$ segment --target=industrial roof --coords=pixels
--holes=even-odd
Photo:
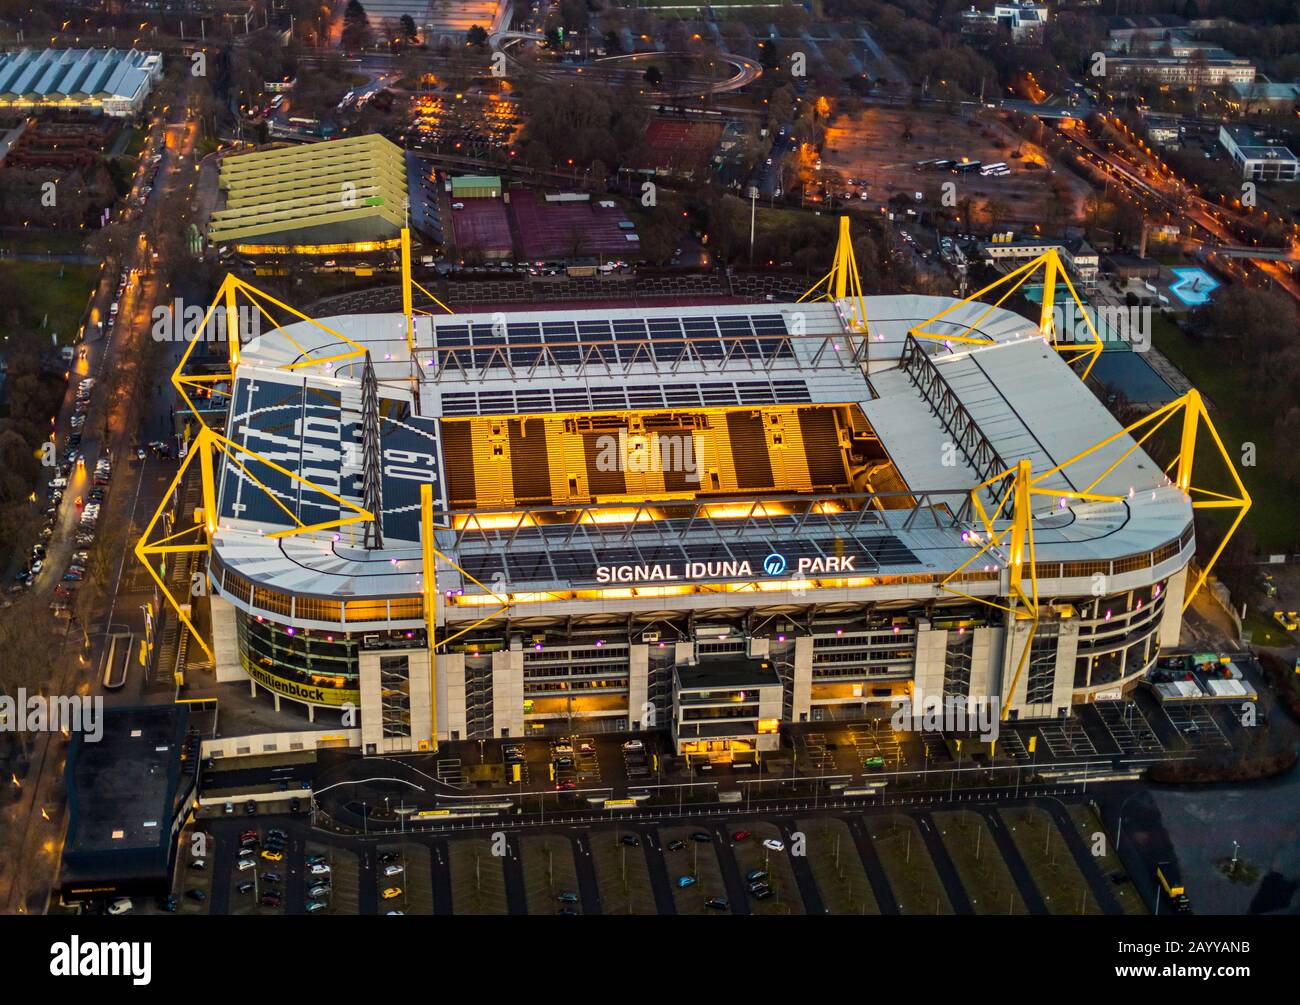
[[[383,240],[396,237],[404,223],[407,194],[404,151],[376,133],[307,145],[298,145],[225,157],[220,170],[220,184],[226,193],[225,206],[213,214],[209,227],[209,239],[215,243],[242,241],[264,244],[321,244]]]
[[[174,847],[172,824],[194,786],[197,759],[182,761],[182,749],[187,735],[188,711],[184,705],[106,707],[102,714],[102,736],[92,743],[82,731],[74,731],[69,748],[65,776],[70,811],[61,878],[64,891],[101,886],[107,882],[155,881],[165,883],[170,854]]]
[[[798,512],[799,502],[720,529],[711,521],[672,511],[662,519],[605,527],[596,519],[561,524],[492,525],[490,520],[452,530],[444,512],[438,546],[484,584],[500,573],[515,590],[591,589],[599,566],[659,562],[749,562],[757,567],[772,550],[791,558],[854,554],[860,575],[950,573],[972,556],[957,514],[973,485],[1026,457],[1040,476],[1112,435],[1115,441],[1043,480],[1042,487],[1070,492],[1092,491],[1117,496],[1119,502],[1069,502],[1035,518],[1037,561],[1109,561],[1175,544],[1181,556],[1190,543],[1191,504],[1128,435],[1030,321],[1006,310],[964,305],[925,330],[953,335],[978,318],[985,345],[909,339],[908,331],[957,302],[949,298],[903,295],[866,298],[870,338],[851,333],[834,302],[589,310],[557,309],[417,318],[415,359],[407,352],[402,315],[350,315],[292,326],[294,342],[265,334],[243,357],[232,425],[253,449],[263,449],[242,428],[256,414],[286,437],[277,461],[338,486],[355,499],[360,487],[337,446],[355,440],[347,415],[316,438],[307,419],[331,397],[359,400],[357,360],[300,365],[347,350],[330,329],[368,347],[388,410],[420,413],[404,420],[438,458],[426,468],[437,500],[443,500],[440,418],[845,402],[859,407],[920,508]],[[365,552],[351,539],[268,538],[252,515],[232,509],[228,474],[215,548],[223,564],[270,588],[319,596],[387,596],[418,593],[422,584],[417,528],[391,512],[385,475],[385,551]],[[247,369],[265,396],[287,395],[289,416],[277,421],[254,400],[242,377]],[[936,388],[944,388],[962,408],[962,427],[936,404]],[[439,590],[472,589],[470,581],[451,569],[439,572]],[[299,363],[292,376],[272,368]]]
[[[46,49],[42,51],[26,48],[16,51],[0,52],[0,102],[37,99],[56,100],[121,97],[133,98],[161,62],[161,53],[114,49]]]

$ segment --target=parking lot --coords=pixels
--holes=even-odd
[[[568,836],[553,835],[525,836],[520,840],[527,910],[530,915],[561,914],[582,914],[583,910],[572,843]]]
[[[1210,708],[1204,705],[1188,705],[1184,706],[1164,705],[1163,711],[1169,722],[1187,748],[1198,751],[1231,749],[1231,744],[1215,719]]]
[[[494,840],[489,836],[449,840],[451,885],[454,913],[470,915],[506,915],[508,911],[503,863],[505,856],[494,854]]]
[[[637,845],[625,844],[622,840],[627,831],[616,832],[603,829],[591,832],[589,841],[602,913],[612,915],[653,915],[659,913],[650,878],[650,872],[645,849],[646,837],[633,831]]]
[[[1037,729],[1054,758],[1063,759],[1095,756],[1097,752],[1095,745],[1081,724],[1075,719],[1038,725]]]
[[[726,914],[732,911],[718,856],[717,839],[711,828],[700,826],[675,826],[660,828],[659,835],[676,911],[680,915],[701,915]],[[716,904],[727,902],[727,908],[711,908],[705,905],[711,901]]]
[[[1165,749],[1138,705],[1134,702],[1108,701],[1095,703],[1094,707],[1109,736],[1123,754],[1160,753]]]
[[[795,880],[790,858],[791,847],[778,825],[765,821],[741,821],[731,831],[731,850],[748,898],[749,912],[758,915],[787,915],[804,913],[804,905]]]

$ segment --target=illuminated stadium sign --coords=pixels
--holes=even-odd
[[[744,579],[753,578],[755,574],[750,561],[707,562],[697,561],[682,563],[630,564],[596,567],[596,582],[600,584],[617,583]],[[794,570],[797,576],[835,572],[856,572],[855,563],[857,556],[800,557]],[[762,569],[766,575],[779,576],[786,572],[789,566],[785,556],[773,552],[763,560]]]

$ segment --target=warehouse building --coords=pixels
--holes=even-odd
[[[870,338],[850,328],[837,302],[586,310],[533,307],[520,313],[416,317],[412,352],[401,315],[348,315],[295,324],[247,349],[238,363],[225,431],[246,459],[218,464],[208,570],[216,678],[306,706],[308,716],[356,705],[364,753],[428,750],[441,740],[670,728],[678,753],[724,760],[771,748],[782,724],[866,717],[915,691],[1000,704],[1011,719],[1068,717],[1074,705],[1124,693],[1178,637],[1193,540],[1191,503],[1022,316],[937,296],[866,297]],[[1033,519],[1039,619],[1017,617],[1010,553],[985,541],[972,507],[977,485],[1027,460],[1052,498]],[[913,327],[951,307],[941,325],[974,325],[988,343],[948,345],[915,337]],[[258,467],[259,454],[284,470]]]
[[[110,49],[47,49],[40,51],[24,48],[16,51],[0,52],[0,112],[70,111],[99,113],[117,117],[130,117],[140,113],[149,94],[162,75],[162,55],[158,52]]]
[[[65,902],[109,899],[119,896],[167,896],[177,853],[177,836],[196,799],[199,758],[199,735],[190,732],[187,704],[108,707],[103,713],[103,733],[96,743],[79,730],[72,734],[65,771],[70,818],[62,855],[61,892]]]
[[[251,255],[286,253],[328,255],[396,248],[405,218],[408,195],[405,152],[380,135],[369,134],[303,146],[296,145],[225,157],[218,182],[225,195],[224,204],[213,214],[208,231],[209,242]]]

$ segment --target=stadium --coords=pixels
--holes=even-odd
[[[1101,345],[1055,344],[1048,295],[1041,326],[994,305],[921,295],[861,296],[845,226],[833,269],[804,302],[588,309],[543,304],[507,313],[350,315],[297,320],[232,350],[228,373],[173,379],[186,400],[202,380],[230,401],[224,428],[204,426],[185,463],[200,456],[204,491],[187,546],[206,560],[211,654],[217,678],[305,705],[308,716],[355,705],[364,753],[435,750],[439,741],[639,729],[668,729],[677,754],[740,761],[776,747],[784,724],[864,717],[917,693],[995,704],[1004,719],[1067,718],[1074,706],[1130,690],[1179,634],[1183,606],[1209,571],[1191,572],[1194,508],[1230,498],[1190,484],[1197,436],[1212,427],[1195,392],[1124,429],[1079,378]],[[1142,446],[1162,424],[1178,451],[1167,473]],[[1022,281],[1040,267],[1051,291],[1060,265],[1051,252],[1008,276]],[[136,546],[142,561],[168,550],[153,529]],[[230,279],[217,302],[232,303],[240,284]]]

